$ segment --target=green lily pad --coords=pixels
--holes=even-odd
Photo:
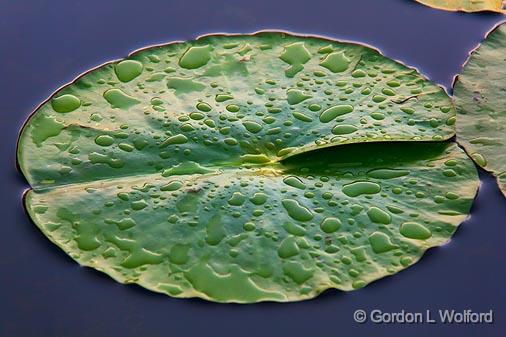
[[[498,179],[501,190],[506,196],[506,95],[506,86],[504,82],[506,74],[506,24],[502,24],[490,32],[482,44],[472,53],[464,66],[462,73],[458,76],[454,84],[454,96],[458,114],[457,133],[459,142],[478,165],[493,173]]]
[[[184,161],[193,161],[203,165],[233,165],[243,162],[271,162],[317,148],[341,144],[386,141],[442,140],[454,136],[455,112],[450,99],[442,89],[424,78],[414,70],[382,56],[378,51],[356,44],[293,36],[282,33],[263,33],[255,36],[208,36],[195,41],[145,49],[132,55],[126,60],[107,64],[84,75],[59,91],[32,116],[24,128],[19,141],[19,160],[21,168],[32,187],[37,188],[129,175],[154,173]]]
[[[442,142],[454,136],[455,111],[445,92],[416,72],[362,45],[278,33],[265,33],[249,36],[209,36],[193,41],[144,49],[124,60],[107,64],[84,75],[55,94],[34,113],[21,131],[18,149],[18,164],[33,189],[24,198],[31,217],[44,234],[81,264],[101,270],[121,282],[133,283],[177,297],[198,297],[221,302],[291,301],[314,297],[326,288],[354,289],[413,264],[430,247],[445,243],[468,212],[477,188],[477,173],[472,163],[454,143]]]
[[[495,12],[504,13],[504,7],[503,0],[415,0],[418,2],[431,7],[451,11],[475,12],[484,11],[491,11]]]
[[[149,289],[178,297],[198,297],[221,302],[290,301],[311,298],[328,288],[350,290],[362,287],[374,280],[399,271],[416,262],[426,249],[446,243],[460,222],[467,216],[478,185],[476,170],[463,151],[452,143],[373,143],[344,146],[317,151],[291,158],[276,165],[227,168],[216,168],[205,173],[178,172],[173,175],[159,174],[125,177],[69,185],[42,191],[30,191],[26,197],[26,206],[33,220],[46,236],[81,264],[103,271],[120,282],[137,283]]]

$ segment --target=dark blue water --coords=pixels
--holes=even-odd
[[[386,55],[414,66],[436,82],[448,87],[469,52],[496,23],[504,19],[501,15],[483,14],[466,15],[433,10],[416,4],[409,0],[285,0],[214,1],[184,0],[105,1],[101,0],[0,0],[0,177],[2,190],[0,194],[0,336],[19,337],[133,336],[138,337],[175,336],[179,337],[212,336],[278,336],[345,337],[378,336],[506,336],[506,272],[505,268],[506,202],[496,187],[495,180],[482,172],[482,186],[470,219],[464,223],[448,245],[432,250],[416,265],[394,276],[376,282],[359,291],[348,293],[330,290],[314,300],[289,304],[221,305],[198,300],[179,300],[152,293],[135,286],[122,285],[93,270],[80,267],[42,235],[28,219],[22,207],[21,196],[26,184],[15,168],[15,147],[17,132],[30,111],[56,89],[82,72],[105,61],[122,57],[132,50],[151,44],[192,38],[200,34],[215,32],[251,32],[262,29],[281,29],[364,42],[380,48]],[[378,309],[388,312],[448,309],[494,310],[495,324],[467,325],[396,325],[356,324],[351,316],[356,309]]]

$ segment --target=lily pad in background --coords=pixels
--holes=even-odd
[[[47,236],[80,263],[105,272],[120,282],[134,283],[178,297],[196,296],[220,302],[290,301],[314,297],[326,288],[353,289],[414,264],[427,248],[444,244],[468,213],[478,185],[476,171],[470,160],[453,143],[443,142],[454,135],[455,112],[445,92],[409,68],[382,56],[378,51],[360,45],[278,33],[265,33],[249,36],[208,36],[192,42],[171,44],[142,50],[121,61],[93,70],[59,91],[28,120],[19,138],[18,163],[33,188],[24,199],[31,218]]]
[[[494,12],[505,13],[503,0],[415,0],[418,2],[423,4],[434,8],[452,11],[476,12],[481,11],[492,11]]]
[[[498,179],[501,190],[506,196],[506,87],[505,83],[506,73],[506,24],[502,24],[491,31],[481,45],[472,52],[461,73],[457,78],[454,84],[454,96],[458,114],[457,133],[459,142],[466,150],[478,165],[493,173]]]

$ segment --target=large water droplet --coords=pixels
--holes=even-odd
[[[379,193],[381,189],[379,185],[375,183],[367,181],[357,181],[352,183],[344,185],[342,189],[343,193],[351,197],[356,197],[365,194],[374,194]]]
[[[66,94],[56,97],[51,100],[51,105],[53,109],[57,112],[62,113],[67,113],[75,110],[80,107],[81,103],[80,99],[73,95],[69,94]]]
[[[128,82],[132,80],[138,76],[142,73],[143,67],[142,63],[135,60],[124,60],[115,65],[115,72],[119,80],[123,82]]]
[[[411,239],[424,240],[429,239],[432,235],[432,234],[430,230],[424,226],[418,223],[414,222],[405,222],[401,225],[400,229],[400,233],[404,236]]]
[[[292,199],[283,199],[282,204],[286,210],[289,216],[296,220],[301,221],[308,221],[312,219],[313,218],[313,214],[311,213],[309,209],[302,205],[296,200]]]
[[[347,70],[350,63],[350,61],[343,52],[335,52],[328,54],[325,58],[320,64],[322,66],[328,69],[334,73],[338,73]]]
[[[327,123],[339,116],[350,113],[354,110],[353,106],[349,105],[337,105],[329,108],[323,111],[320,116],[320,121],[323,123]]]
[[[378,254],[378,253],[382,253],[387,252],[393,249],[397,248],[397,246],[393,245],[390,240],[390,239],[385,233],[379,232],[373,232],[369,237],[369,242],[374,252]]]
[[[110,89],[104,92],[103,96],[112,107],[122,109],[127,109],[141,102],[133,97],[128,95],[120,89],[114,89]]]
[[[212,48],[208,45],[203,46],[195,46],[188,48],[186,52],[182,56],[179,61],[179,65],[184,68],[189,69],[195,69],[201,67],[205,65],[209,62],[210,58],[210,52]]]

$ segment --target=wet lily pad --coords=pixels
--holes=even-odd
[[[506,73],[506,24],[502,24],[491,31],[481,45],[472,52],[461,73],[457,78],[454,84],[454,94],[458,115],[457,131],[459,143],[463,146],[476,163],[498,177],[499,186],[506,196],[506,95],[506,87],[504,80]]]
[[[445,92],[416,72],[363,45],[279,33],[263,33],[250,36],[209,36],[191,42],[171,44],[142,50],[125,59],[93,70],[57,92],[33,114],[21,132],[18,150],[18,164],[33,189],[24,198],[31,218],[48,237],[81,264],[101,270],[121,282],[136,284],[177,297],[198,297],[221,302],[291,301],[314,297],[326,288],[354,289],[413,264],[430,247],[445,243],[468,212],[478,185],[475,166],[455,144],[445,141],[454,135],[455,112]]]
[[[447,242],[460,222],[467,216],[478,185],[476,170],[463,151],[454,144],[440,143],[374,143],[345,146],[312,152],[274,165],[257,167],[215,168],[206,173],[186,171],[117,178],[69,185],[38,192],[30,191],[26,197],[26,205],[32,219],[47,236],[80,263],[105,272],[120,282],[137,283],[147,288],[179,297],[199,297],[222,302],[290,301],[311,298],[327,288],[350,290],[362,287],[374,280],[399,271],[416,262],[426,249]]]
[[[317,148],[339,144],[388,141],[441,140],[454,136],[455,110],[444,90],[424,78],[416,71],[383,56],[377,51],[361,45],[331,41],[318,38],[303,38],[280,33],[264,33],[254,36],[208,36],[192,42],[172,44],[140,51],[121,61],[105,65],[82,76],[72,84],[61,89],[29,119],[20,138],[19,164],[32,187],[37,188],[120,176],[154,173],[183,161],[193,161],[203,165],[227,165],[245,162],[270,162]]]
[[[484,11],[492,11],[494,12],[505,13],[503,0],[415,0],[418,2],[431,7],[451,11],[475,12]]]

